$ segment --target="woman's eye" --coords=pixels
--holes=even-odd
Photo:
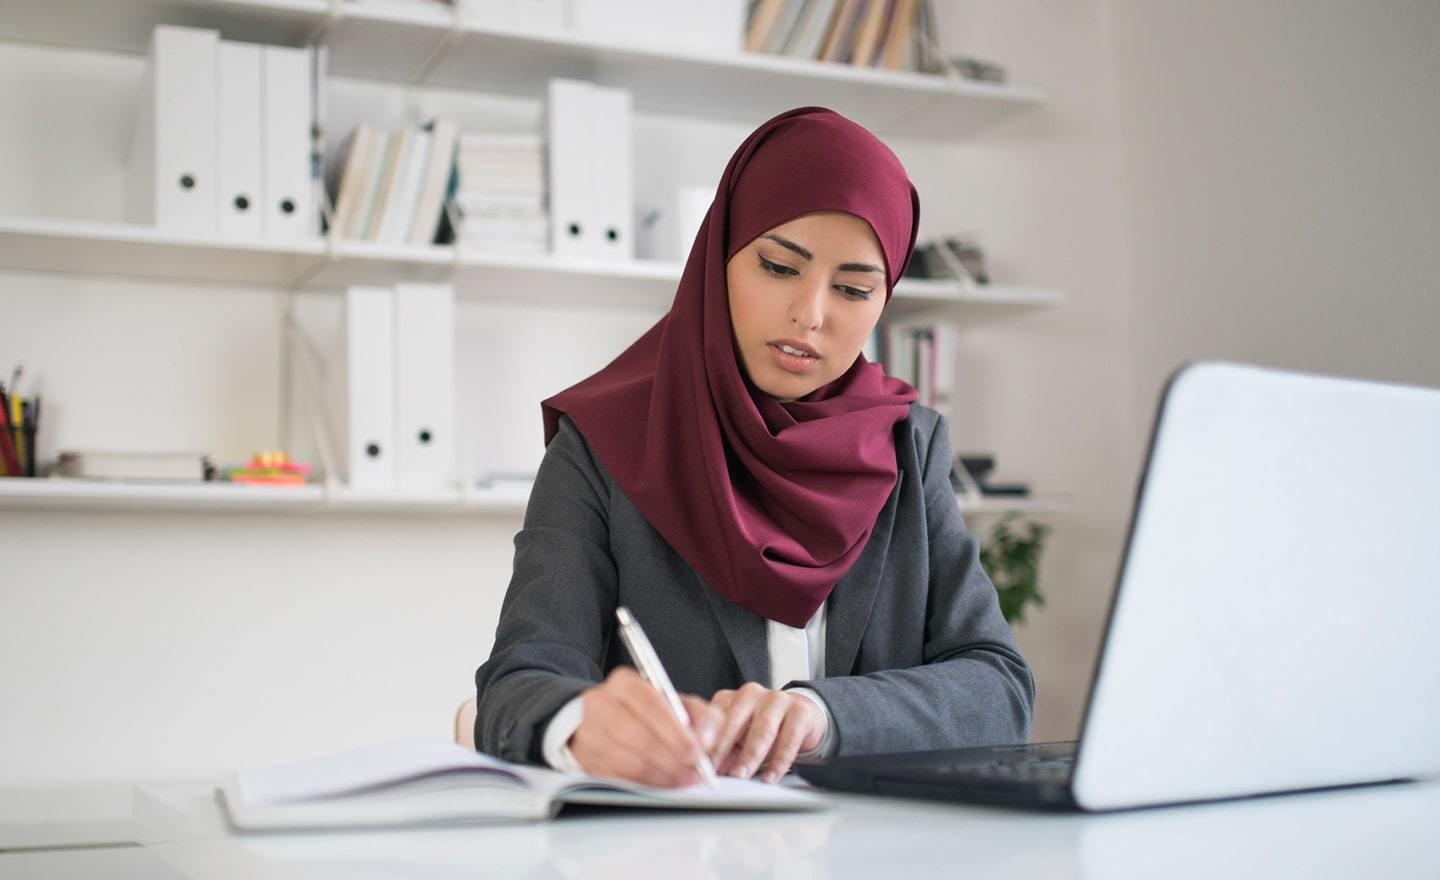
[[[868,300],[871,296],[871,292],[857,289],[849,286],[840,285],[836,287],[848,298],[854,300]]]
[[[769,274],[773,276],[780,277],[796,274],[795,270],[771,262],[762,257],[759,257],[759,262],[762,268]]]

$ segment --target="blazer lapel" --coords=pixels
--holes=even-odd
[[[891,495],[877,518],[875,529],[856,563],[836,585],[827,602],[825,676],[830,677],[850,674],[882,580],[900,492],[905,473],[901,468]],[[764,618],[729,601],[702,581],[704,593],[735,658],[743,681],[768,682],[770,675],[766,623]]]
[[[702,581],[704,593],[734,656],[743,682],[769,683],[769,663],[766,624],[764,618],[729,601]]]
[[[878,517],[869,541],[858,560],[834,588],[827,602],[825,676],[830,677],[851,675],[860,642],[869,621],[876,596],[882,581],[900,493],[906,471],[902,468],[897,471],[897,481],[890,497]]]

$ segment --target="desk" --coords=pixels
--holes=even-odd
[[[0,853],[0,877],[225,878],[567,878],[630,880],[652,877],[714,878],[1034,877],[1041,878],[1306,877],[1375,878],[1440,876],[1440,781],[1424,782],[1103,815],[1058,815],[838,794],[833,811],[803,814],[711,814],[605,810],[566,813],[553,822],[469,828],[234,837],[224,831],[217,809],[203,786],[146,787],[137,791],[135,827],[145,846]]]

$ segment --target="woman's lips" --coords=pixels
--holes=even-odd
[[[803,374],[815,368],[821,358],[814,356],[805,356],[793,355],[781,349],[777,344],[771,343],[766,345],[773,359],[778,366],[788,372],[796,374]]]

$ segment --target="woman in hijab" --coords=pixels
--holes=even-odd
[[[1028,738],[1034,693],[1031,671],[1018,652],[950,485],[951,452],[944,417],[916,403],[915,391],[860,354],[915,249],[919,198],[897,157],[869,131],[829,109],[804,106],[761,124],[732,155],[691,251],[669,313],[606,368],[542,403],[547,448],[529,501],[491,657],[477,672],[476,747],[504,759],[667,786],[694,784],[703,752],[723,775],[777,780],[798,757],[919,750],[1019,742]],[[626,605],[643,625],[691,715],[688,728],[630,665],[614,627],[616,606]]]

